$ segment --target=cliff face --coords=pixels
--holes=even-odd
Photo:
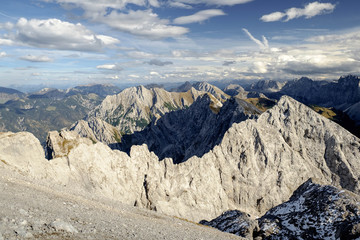
[[[129,153],[131,146],[146,144],[151,152],[152,150],[160,159],[169,158],[173,159],[174,163],[180,163],[185,161],[194,156],[200,157],[211,150],[216,145],[220,143],[226,131],[230,128],[232,124],[240,122],[250,118],[254,118],[261,113],[259,110],[252,105],[242,100],[233,98],[224,103],[222,107],[217,106],[217,100],[209,95],[205,95],[199,98],[187,109],[176,111],[166,114],[157,121],[153,122],[141,132],[137,132],[131,135],[124,136],[120,145],[120,149]]]
[[[289,199],[294,190],[309,178],[314,177],[326,183],[358,193],[360,172],[360,140],[336,124],[316,113],[304,105],[288,97],[282,97],[276,106],[264,113],[257,119],[251,119],[238,123],[234,123],[225,133],[221,142],[210,151],[200,158],[195,156],[180,164],[173,164],[172,159],[166,158],[162,161],[144,145],[140,146],[132,146],[129,154],[112,149],[101,143],[91,144],[81,143],[70,150],[67,155],[51,160],[45,164],[41,161],[33,161],[32,152],[41,147],[31,136],[20,147],[18,141],[19,134],[8,135],[3,141],[11,142],[16,151],[24,150],[17,158],[5,153],[5,148],[0,150],[0,159],[7,162],[0,167],[17,169],[27,172],[20,167],[33,165],[42,170],[39,174],[27,173],[34,177],[89,191],[129,204],[156,210],[160,212],[193,220],[210,219],[229,209],[238,209],[256,216],[260,216],[273,207]]]

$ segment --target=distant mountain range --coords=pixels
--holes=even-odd
[[[0,106],[0,131],[29,131],[44,142],[48,132],[52,130],[58,130],[65,127],[69,127],[76,121],[85,117],[90,110],[94,108],[109,94],[113,94],[117,93],[121,90],[113,86],[105,85],[91,85],[87,86],[81,86],[65,90],[46,88],[34,93],[26,94],[20,92],[13,89],[1,88],[0,98],[3,102]]]

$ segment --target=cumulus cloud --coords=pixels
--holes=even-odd
[[[264,15],[259,19],[265,22],[269,22],[278,21],[282,20],[286,22],[296,18],[304,17],[307,19],[314,17],[314,16],[326,14],[333,12],[336,6],[335,4],[327,3],[321,3],[316,1],[316,2],[309,3],[303,8],[292,8],[288,9],[284,12],[275,12],[265,15]]]
[[[33,62],[50,62],[54,60],[48,57],[49,56],[42,55],[38,56],[32,55],[28,55],[20,57],[21,61],[22,60]]]
[[[157,59],[153,59],[151,60],[144,63],[146,63],[150,65],[160,66],[164,66],[173,64],[173,62],[169,61],[162,61]]]
[[[59,20],[60,19],[52,19],[42,20],[34,19],[28,20],[24,18],[20,18],[14,28],[16,29],[16,33],[10,36],[10,41],[32,46],[44,48],[64,50],[87,51],[100,51],[106,47],[109,47],[121,41],[109,36],[99,35],[95,34],[80,23],[76,24]]]
[[[248,37],[263,49],[268,49],[269,47],[268,41],[265,36],[262,36],[262,41],[259,40],[254,37],[247,29],[243,28],[243,30],[248,36]]]
[[[8,56],[7,55],[7,53],[5,52],[0,52],[0,58]]]
[[[160,19],[157,14],[153,13],[151,9],[146,10],[129,10],[128,13],[113,11],[109,14],[105,16],[98,16],[95,20],[99,22],[104,23],[113,28],[122,31],[130,33],[136,35],[147,37],[153,39],[158,39],[172,37],[177,37],[187,33],[189,30],[183,27],[175,26],[170,25],[170,21],[166,19]]]
[[[209,9],[207,10],[203,10],[196,13],[192,15],[179,17],[173,20],[175,21],[172,21],[176,24],[187,24],[199,22],[202,22],[213,17],[219,16],[226,15],[222,10],[218,9]]]
[[[102,70],[108,70],[117,71],[121,71],[124,69],[118,64],[105,64],[103,65],[99,65],[95,68]]]

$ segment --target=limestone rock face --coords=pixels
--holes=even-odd
[[[91,118],[87,121],[83,120],[78,121],[71,126],[69,130],[77,133],[82,137],[88,138],[95,142],[99,141],[108,144],[116,144],[120,142],[121,140],[121,135],[119,131],[113,126],[102,120],[98,118]]]
[[[26,132],[15,133],[9,132],[0,133],[0,167],[6,168],[9,167],[14,167],[22,172],[32,175],[40,174],[42,170],[42,164],[45,164],[46,162],[44,151],[39,141],[33,134]]]
[[[53,131],[49,132],[47,137],[46,144],[46,156],[49,160],[50,159],[61,157],[65,157],[69,155],[70,151],[75,148],[82,143],[89,145],[93,144],[93,142],[89,139],[80,137],[76,132],[72,131],[63,130],[59,132],[57,131]]]
[[[166,90],[159,88],[148,89],[143,86],[124,89],[120,94],[106,97],[102,103],[91,112],[89,114],[88,118],[92,117],[96,117],[106,121],[107,122],[116,127],[122,132],[127,133],[132,133],[143,129],[154,119],[159,118],[168,112],[190,106],[196,98],[205,93],[198,91],[193,88],[186,92],[167,92]]]

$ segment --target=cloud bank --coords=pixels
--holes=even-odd
[[[121,42],[117,39],[109,36],[95,34],[80,23],[75,24],[57,19],[49,19],[45,20],[20,18],[13,27],[13,31],[5,36],[8,38],[0,39],[0,43],[8,43],[8,45],[24,45],[42,48],[62,50],[85,51],[96,52],[101,51],[105,48],[113,46]]]
[[[314,17],[318,15],[328,14],[333,12],[336,6],[335,4],[327,3],[321,3],[316,1],[311,3],[306,4],[304,8],[292,8],[288,9],[284,12],[275,12],[265,15],[264,15],[259,19],[262,21],[267,22],[282,21],[286,22],[297,18],[304,17],[307,19]]]

